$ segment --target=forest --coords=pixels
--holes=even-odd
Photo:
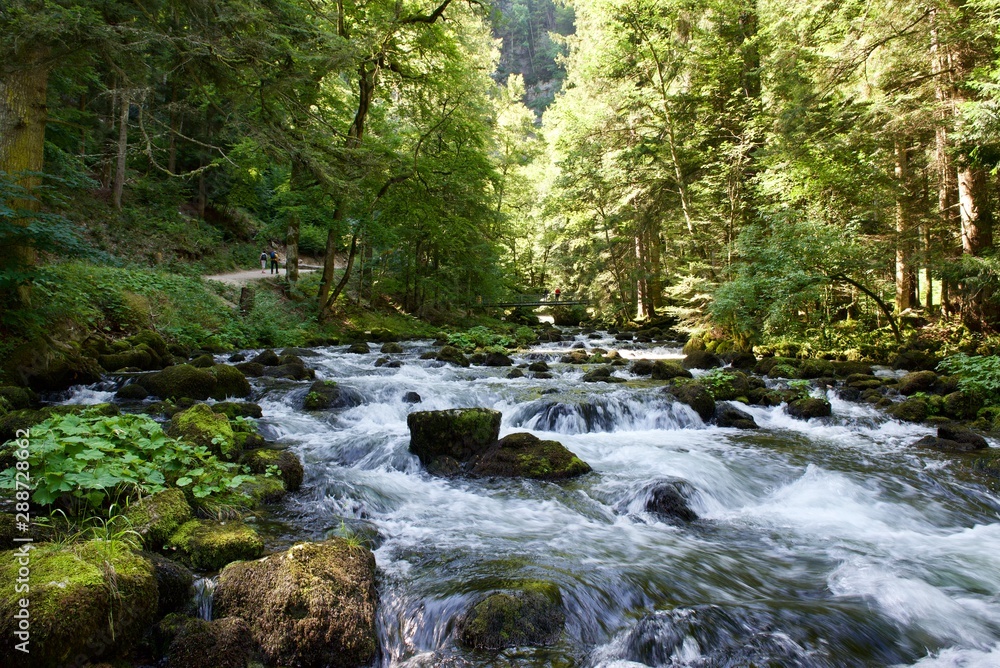
[[[999,322],[992,232],[997,138],[997,6],[985,0],[932,3],[637,2],[515,3],[505,7],[473,2],[418,6],[299,2],[206,2],[14,3],[3,11],[5,105],[0,109],[4,255],[2,285],[8,307],[30,303],[31,286],[51,260],[108,253],[119,262],[175,268],[202,255],[200,248],[129,248],[96,239],[109,220],[126,229],[188,227],[215,243],[275,241],[288,257],[288,284],[297,285],[299,256],[306,253],[324,267],[318,286],[307,286],[317,318],[329,319],[346,287],[370,303],[383,299],[424,318],[509,294],[561,290],[591,298],[596,318],[619,324],[670,315],[692,328],[716,328],[740,349],[785,336],[845,349],[872,330],[884,330],[899,344],[908,323],[953,322],[974,334],[993,331]],[[254,251],[245,248],[230,264],[253,265]]]
[[[0,0],[0,480],[0,661],[2,665],[209,668],[368,666],[899,666],[954,668],[1000,662],[1000,500],[1000,264],[993,219],[1000,214],[1000,0]]]

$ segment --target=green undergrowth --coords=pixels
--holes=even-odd
[[[46,506],[61,505],[94,513],[117,502],[141,494],[154,494],[172,487],[181,487],[196,500],[222,498],[251,478],[240,467],[220,461],[207,447],[168,437],[157,422],[145,415],[100,416],[85,413],[81,414],[55,415],[32,428],[29,440],[8,442],[0,452],[0,459],[9,465],[0,474],[0,489],[13,490],[17,487],[17,469],[13,459],[16,450],[23,454],[33,482],[32,501]]]

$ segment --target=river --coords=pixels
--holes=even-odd
[[[381,353],[348,354],[345,346],[321,348],[307,360],[321,378],[335,380],[358,405],[314,414],[300,410],[307,383],[258,383],[264,436],[286,443],[304,459],[307,480],[301,492],[286,499],[275,515],[309,540],[346,532],[373,537],[379,573],[380,666],[566,666],[618,668],[645,666],[1000,666],[1000,499],[945,459],[909,447],[932,428],[892,421],[874,407],[842,401],[832,391],[833,418],[807,421],[790,418],[783,408],[744,407],[762,428],[755,432],[706,426],[687,406],[670,403],[654,384],[617,371],[630,384],[582,383],[583,368],[556,362],[575,343],[620,350],[625,357],[681,357],[680,350],[576,335],[575,340],[543,344],[515,356],[515,363],[548,360],[554,379],[507,379],[510,368],[458,367],[417,358],[431,343],[405,342],[399,369],[374,366]],[[442,479],[428,475],[408,449],[407,415],[410,411],[487,406],[503,411],[502,435],[519,430],[559,441],[591,465],[595,471],[572,481]],[[538,579],[559,585],[566,614],[565,632],[554,647],[486,653],[463,649],[456,641],[457,619],[479,596],[513,581]],[[695,490],[690,503],[701,518],[689,524],[667,522],[643,509],[652,484],[666,478],[686,480]],[[406,392],[418,392],[421,403],[404,403]]]

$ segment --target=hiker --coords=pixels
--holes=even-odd
[[[278,257],[275,251],[271,249],[270,254],[270,265],[272,274],[279,274],[278,265]]]
[[[261,254],[259,258],[261,269],[261,274],[265,273],[267,267],[268,259],[268,255],[265,249]]]
[[[554,292],[555,298],[557,302],[560,300],[561,292],[560,288],[556,288]]]

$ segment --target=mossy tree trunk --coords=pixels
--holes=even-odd
[[[28,46],[12,60],[20,65],[0,72],[0,171],[8,173],[29,195],[41,184],[40,173],[43,169],[45,128],[47,117],[46,97],[48,73],[48,48],[43,46]],[[36,261],[36,250],[29,241],[15,241],[4,252],[11,267],[17,271],[30,271]],[[39,202],[34,198],[11,201],[10,206],[16,211],[34,212],[39,210]],[[16,305],[30,306],[30,285],[25,281],[17,287],[14,296]],[[28,226],[30,218],[23,217],[14,221],[16,225]]]

